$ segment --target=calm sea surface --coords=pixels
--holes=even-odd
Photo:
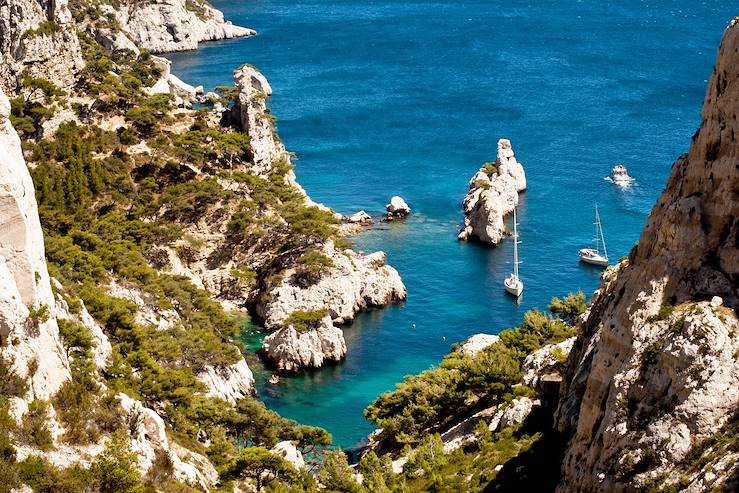
[[[410,293],[406,304],[361,314],[345,331],[349,353],[345,363],[269,387],[260,371],[260,392],[269,406],[287,417],[329,429],[338,445],[352,447],[374,429],[363,417],[363,408],[404,378],[438,363],[454,343],[478,332],[495,333],[519,323],[525,310],[546,307],[551,297],[581,290],[589,294],[598,286],[600,271],[578,264],[577,251],[592,240],[594,204],[599,203],[609,254],[614,260],[627,254],[636,241],[676,159],[687,150],[700,121],[702,101],[723,29],[738,11],[731,1],[495,1],[437,2],[418,0],[253,1],[215,0],[229,20],[258,30],[258,37],[205,44],[198,51],[171,55],[174,73],[190,83],[208,88],[232,83],[233,70],[247,62],[261,69],[273,85],[272,111],[278,118],[278,130],[288,149],[298,154],[297,176],[312,198],[347,214],[361,209],[379,215],[392,195],[403,195],[415,212],[407,222],[381,226],[356,238],[357,247],[368,252],[382,249],[404,279]],[[522,277],[527,286],[520,307],[504,294],[502,281],[511,268],[512,243],[493,248],[457,242],[456,235],[462,219],[461,204],[471,176],[486,161],[494,161],[499,137],[509,138],[527,173],[529,187],[520,206]],[[624,162],[637,182],[625,192],[604,179],[614,164]]]

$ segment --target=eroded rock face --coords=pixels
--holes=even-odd
[[[582,336],[575,342],[562,390],[558,415],[559,430],[572,434],[562,468],[563,478],[557,491],[630,491],[654,477],[669,473],[661,484],[686,480],[690,484],[689,491],[705,491],[722,482],[734,467],[720,461],[726,457],[717,452],[702,469],[681,475],[676,469],[689,450],[714,434],[739,408],[739,395],[735,384],[739,375],[739,363],[733,356],[739,344],[736,340],[739,269],[739,195],[739,159],[737,140],[739,133],[739,25],[735,19],[725,34],[703,109],[703,123],[687,155],[676,161],[670,178],[627,265],[607,275],[581,328]],[[661,306],[678,306],[670,316],[658,315]],[[709,300],[719,295],[727,309],[700,300]]]
[[[224,20],[223,13],[200,1],[187,2],[183,0],[163,0],[155,2],[130,2],[116,9],[111,6],[104,6],[104,11],[112,13],[123,28],[140,48],[145,48],[152,52],[172,52],[198,49],[198,42],[250,36],[257,33],[253,30],[237,26]],[[189,10],[188,6],[194,9]]]
[[[20,76],[25,70],[26,75],[43,77],[62,87],[69,87],[74,81],[74,76],[84,65],[75,26],[66,0],[3,0],[0,4],[0,88],[6,91],[13,91],[19,83]]]
[[[266,358],[281,372],[296,372],[304,369],[319,368],[328,362],[339,362],[345,357],[347,349],[342,330],[334,326],[329,316],[320,321],[319,327],[308,331],[300,333],[292,326],[280,329],[266,338],[263,344],[263,352]]]
[[[336,323],[344,323],[352,320],[358,311],[371,307],[382,306],[404,300],[407,295],[406,289],[397,271],[386,263],[384,252],[378,252],[368,255],[361,255],[351,250],[339,251],[335,249],[333,242],[329,241],[323,248],[323,253],[333,261],[334,266],[316,283],[305,288],[292,280],[293,270],[285,271],[281,280],[268,291],[268,303],[262,302],[257,306],[258,314],[262,317],[267,328],[279,327],[294,311],[313,311],[327,308],[331,319]]]
[[[243,357],[238,363],[224,367],[217,367],[209,366],[197,376],[199,380],[205,384],[208,389],[208,395],[214,397],[220,398],[235,405],[238,400],[255,393],[254,380],[253,374]]]
[[[278,140],[266,101],[272,96],[272,88],[264,75],[252,66],[246,65],[234,72],[234,81],[239,93],[238,103],[235,109],[238,113],[238,117],[243,132],[249,135],[255,169],[256,174],[268,174],[272,169],[272,164],[277,161],[284,160],[289,160],[284,145]]]
[[[475,174],[470,183],[470,190],[464,200],[463,205],[465,217],[465,224],[458,236],[460,240],[474,240],[491,244],[498,244],[502,239],[506,231],[503,219],[508,214],[517,206],[519,198],[518,194],[526,189],[527,185],[523,166],[516,159],[510,141],[502,138],[498,143],[498,156],[494,165],[496,170],[483,167]]]
[[[0,89],[0,189],[0,349],[5,357],[12,361],[18,374],[29,379],[31,398],[48,399],[70,376],[69,365],[60,341],[55,315],[55,304],[45,260],[44,243],[35,197],[34,187],[23,157],[19,139],[9,120],[10,106],[7,98]]]

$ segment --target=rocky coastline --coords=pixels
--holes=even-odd
[[[465,218],[463,227],[458,236],[459,240],[467,240],[496,245],[503,239],[506,234],[504,219],[518,205],[520,193],[526,190],[527,186],[525,172],[522,164],[517,161],[510,141],[506,139],[500,139],[498,143],[497,161],[485,165],[474,175],[470,182],[470,189],[463,202],[463,207]]]

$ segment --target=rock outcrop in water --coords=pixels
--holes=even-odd
[[[501,241],[505,234],[504,217],[516,207],[519,199],[518,194],[526,189],[527,185],[525,174],[523,167],[516,159],[510,141],[502,138],[498,143],[498,155],[495,163],[486,164],[475,174],[470,183],[470,189],[463,203],[465,218],[464,227],[458,236],[460,240],[474,240],[495,245]]]
[[[223,13],[200,0],[165,0],[154,2],[133,2],[125,3],[118,8],[108,5],[103,5],[102,10],[113,15],[123,29],[139,47],[154,52],[172,52],[198,49],[198,42],[250,36],[257,34],[254,30],[233,25],[231,22],[224,21]]]
[[[558,414],[558,428],[570,436],[558,492],[633,491],[644,489],[671,488],[682,491],[735,491],[739,484],[736,446],[739,393],[736,383],[739,378],[738,343],[739,275],[739,144],[739,23],[735,19],[725,33],[704,105],[702,126],[694,138],[689,152],[675,163],[665,191],[654,208],[637,246],[619,268],[607,271],[605,279],[581,328],[583,334],[574,345],[562,391]]]
[[[345,357],[347,349],[342,330],[333,325],[330,317],[326,316],[318,323],[318,327],[299,332],[293,325],[280,329],[267,337],[263,344],[263,352],[267,359],[281,372],[296,372],[303,369],[319,368],[328,362],[339,362]]]

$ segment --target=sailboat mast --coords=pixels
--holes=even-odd
[[[600,237],[601,239],[600,232],[600,221],[597,203],[596,203],[595,207],[596,223],[595,221],[596,229],[596,235],[595,239],[596,243],[596,251],[599,255],[600,253]]]
[[[517,280],[519,277],[519,272],[518,267],[519,263],[518,258],[518,241],[517,224],[517,220],[516,209],[514,208],[514,249],[514,275]]]
[[[607,260],[608,258],[607,249],[604,237],[603,232],[602,224],[599,216],[597,206],[596,207],[596,211],[597,223],[601,242],[602,242],[604,250],[604,256]]]

